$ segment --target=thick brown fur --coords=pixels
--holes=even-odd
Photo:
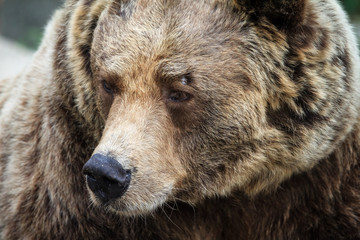
[[[359,57],[354,35],[343,11],[335,0],[266,1],[234,0],[154,0],[67,0],[63,8],[57,11],[47,28],[44,39],[29,68],[17,79],[0,80],[0,239],[283,239],[360,239],[360,190]],[[132,173],[130,185],[125,195],[105,205],[88,188],[81,167],[96,153],[110,155]]]

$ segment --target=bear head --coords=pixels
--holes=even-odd
[[[102,134],[91,159],[84,165],[84,172],[93,202],[119,214],[128,215],[146,214],[171,201],[181,201],[191,204],[195,204],[207,197],[226,196],[237,190],[254,197],[258,193],[272,191],[293,175],[310,169],[329,154],[351,129],[357,117],[357,98],[355,78],[354,58],[344,42],[349,30],[321,24],[328,18],[340,23],[341,19],[314,13],[314,9],[323,7],[335,12],[342,12],[333,4],[304,0],[298,1],[202,0],[198,1],[136,0],[80,0],[67,3],[75,12],[70,21],[69,60],[73,59],[72,70],[77,88],[76,100],[82,116],[90,122],[100,118]],[[97,111],[89,109],[86,104],[95,104]],[[84,88],[93,90],[84,94]]]

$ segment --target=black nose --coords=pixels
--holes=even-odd
[[[131,176],[130,170],[125,170],[118,161],[110,157],[99,154],[94,154],[83,167],[83,173],[86,177],[88,186],[95,195],[100,198],[103,203],[106,203],[110,200],[118,198],[122,196],[127,190],[130,182]]]

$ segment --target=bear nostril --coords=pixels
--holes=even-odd
[[[88,169],[83,168],[83,174],[88,178],[89,178],[93,180],[95,180],[95,178],[92,174]]]
[[[90,159],[83,167],[83,173],[86,177],[87,183],[91,191],[104,203],[106,203],[111,200],[121,197],[126,191],[130,183],[131,177],[131,170],[125,170],[121,165],[121,164],[114,159],[110,157],[99,154],[94,154]]]

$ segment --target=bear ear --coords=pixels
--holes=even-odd
[[[265,17],[276,26],[281,29],[289,30],[297,27],[303,24],[306,19],[306,13],[308,0],[233,0],[239,9],[248,11],[256,17]]]

